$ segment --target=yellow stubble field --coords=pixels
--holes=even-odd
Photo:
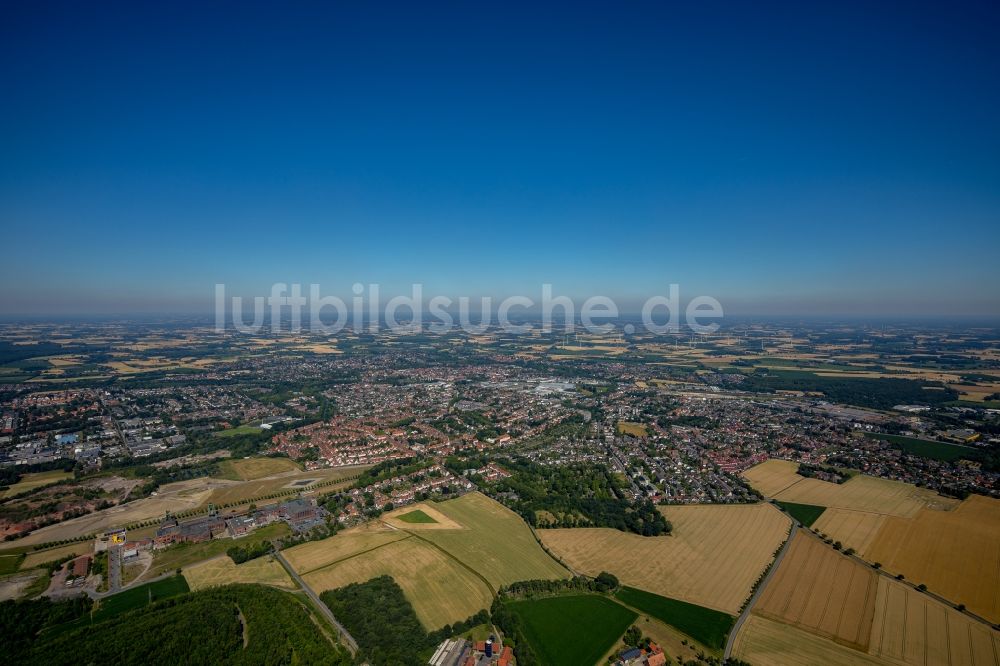
[[[353,583],[361,583],[382,575],[390,575],[402,589],[424,627],[430,631],[465,619],[481,610],[490,608],[492,601],[492,594],[484,582],[454,560],[432,546],[414,537],[403,535],[403,538],[313,571],[303,576],[304,581],[318,593]],[[336,535],[331,540],[341,539],[343,535]]]
[[[872,543],[887,519],[885,515],[879,513],[830,508],[825,510],[812,526],[818,531],[843,544],[845,548],[853,548],[861,557],[866,557]]]
[[[790,625],[767,618],[752,612],[734,641],[733,655],[751,664],[791,666],[864,666],[885,666],[885,661]]]
[[[837,552],[804,530],[800,530],[772,579],[764,590],[754,608],[754,612],[773,620],[780,621],[855,649],[865,651],[868,646],[877,590],[877,574],[868,567]]]
[[[227,556],[217,557],[195,565],[184,567],[183,574],[191,589],[195,591],[209,587],[225,585],[234,583],[263,584],[293,591],[296,587],[284,568],[269,554],[237,565]]]
[[[889,517],[867,550],[866,559],[881,562],[886,571],[903,574],[912,582],[925,584],[932,591],[956,603],[963,603],[972,611],[992,622],[1000,622],[1000,501],[973,494],[952,512],[924,510],[912,519]]]
[[[782,501],[908,517],[915,516],[922,508],[951,509],[958,505],[958,500],[943,497],[932,491],[901,482],[858,474],[843,484],[838,484],[800,476],[796,472],[799,464],[782,460],[769,460],[746,471],[742,474],[751,484],[765,495]]]
[[[987,665],[991,666],[1000,663],[1000,632],[957,611],[903,584],[882,576],[879,582],[869,653],[894,664],[902,663],[920,666],[927,664],[939,664],[944,666]]]
[[[750,593],[754,583],[772,559],[773,553],[784,541],[791,523],[785,515],[769,504],[750,505],[709,505],[661,507],[662,512],[674,525],[673,536],[644,537],[607,528],[544,529],[537,532],[548,548],[576,571],[594,576],[604,570],[615,574],[623,584],[736,615]]]

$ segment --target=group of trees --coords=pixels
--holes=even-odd
[[[514,655],[519,666],[537,666],[539,661],[524,633],[524,626],[519,616],[510,611],[499,594],[494,600],[490,613],[493,624],[502,632],[507,643],[513,643]]]
[[[538,526],[537,511],[546,511],[554,515],[564,516],[555,526],[586,526],[609,527],[646,536],[655,536],[670,533],[672,526],[649,500],[632,501],[625,497],[620,482],[605,466],[591,463],[575,463],[559,466],[543,466],[523,458],[502,461],[502,465],[513,473],[511,477],[499,481],[493,488],[493,495],[523,517],[531,526]]]
[[[422,653],[445,639],[465,632],[473,627],[489,621],[489,615],[483,610],[462,622],[446,626],[430,633],[425,632],[412,606],[397,583],[389,576],[381,576],[362,583],[357,583],[321,593],[321,600],[328,606],[356,640],[360,649],[359,657],[376,666],[418,666],[427,662]]]
[[[24,659],[34,644],[40,631],[46,628],[74,620],[90,611],[93,602],[85,596],[62,602],[54,602],[44,597],[36,600],[8,601],[0,602],[0,634],[3,638],[4,650],[4,660],[8,663],[24,663]]]
[[[601,572],[595,579],[584,576],[578,576],[568,579],[543,579],[519,581],[503,587],[499,591],[499,596],[506,598],[530,598],[538,596],[549,596],[565,592],[584,592],[607,593],[612,592],[620,586],[618,578],[609,572]]]
[[[245,546],[235,546],[228,549],[227,554],[235,564],[240,564],[272,552],[272,547],[269,541],[264,540],[259,542],[249,544]]]
[[[231,585],[168,598],[99,623],[61,631],[46,632],[86,614],[92,603],[85,597],[63,602],[5,602],[0,605],[0,635],[4,636],[5,658],[9,663],[54,665],[79,663],[83,654],[87,663],[152,663],[279,664],[304,663],[331,666],[346,666],[353,662],[346,651],[331,644],[318,629],[305,606],[288,593],[260,585]]]
[[[938,404],[958,399],[958,394],[955,390],[940,383],[897,378],[828,377],[802,371],[768,371],[767,374],[757,373],[748,375],[740,387],[747,390],[761,392],[773,392],[779,390],[795,390],[807,392],[822,392],[827,399],[834,402],[878,409],[890,409],[897,404]],[[929,386],[936,390],[925,390]]]

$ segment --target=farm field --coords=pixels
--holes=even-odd
[[[996,664],[1000,659],[1000,633],[905,585],[882,576],[879,580],[874,620],[871,633],[870,654],[890,660],[918,666],[925,664],[961,665],[970,664]]]
[[[887,662],[784,623],[776,621],[752,613],[742,627],[733,644],[733,656],[753,664],[779,664],[783,666],[814,666],[819,663],[828,666],[884,666]]]
[[[644,537],[607,528],[544,529],[537,531],[545,546],[576,571],[594,576],[605,570],[615,574],[624,585],[731,614],[737,614],[757,579],[771,561],[774,553],[784,541],[791,523],[788,517],[768,503],[752,505],[706,505],[660,507],[674,527],[672,536]]]
[[[1000,501],[973,494],[954,511],[944,512],[924,510],[912,519],[889,517],[867,550],[867,559],[880,562],[887,572],[902,573],[912,582],[926,584],[929,589],[955,603],[963,603],[972,611],[995,623],[1000,621]]]
[[[872,542],[887,519],[885,515],[875,513],[842,509],[827,509],[812,526],[820,532],[835,540],[841,542],[845,548],[854,548],[859,555],[873,561],[867,554]]]
[[[407,506],[382,515],[380,518],[381,522],[400,529],[413,530],[448,529],[457,530],[463,529],[463,525],[450,518],[438,509],[442,504],[430,502],[425,502]]]
[[[882,439],[896,445],[903,450],[914,455],[941,461],[954,461],[962,458],[973,459],[978,458],[978,452],[975,448],[948,443],[889,434],[869,433],[868,436],[878,439]]]
[[[614,596],[623,603],[681,631],[711,649],[718,650],[724,647],[727,636],[735,620],[733,616],[685,602],[667,598],[630,587],[621,587]]]
[[[799,476],[796,472],[798,464],[781,460],[769,460],[744,472],[743,476],[766,496],[780,501],[886,514],[907,517],[912,517],[924,507],[940,510],[948,510],[957,506],[959,500],[943,497],[932,491],[901,482],[862,475],[855,476],[842,485]]]
[[[298,472],[302,469],[294,462],[287,458],[261,457],[263,458],[231,459],[220,461],[219,466],[224,472],[223,478],[246,481],[254,480],[284,472]]]
[[[196,591],[204,588],[235,583],[262,584],[290,590],[297,588],[286,571],[272,556],[266,555],[237,565],[227,556],[222,556],[188,567],[182,573],[191,589]]]
[[[462,530],[433,529],[421,530],[417,538],[425,539],[454,557],[486,579],[494,589],[521,580],[569,578],[570,573],[544,552],[535,540],[529,528],[519,516],[502,505],[475,491],[456,499],[432,505],[444,516],[462,526]]]
[[[281,551],[284,557],[298,573],[303,574],[328,566],[340,560],[351,557],[409,537],[404,533],[378,528],[370,524],[346,530],[326,539],[305,543]]]
[[[22,560],[22,556],[19,554],[10,554],[8,555],[0,555],[0,576],[7,575],[16,572],[21,564]]]
[[[636,613],[603,596],[593,595],[575,595],[509,602],[507,607],[523,621],[525,635],[541,662],[547,666],[579,666],[597,664],[637,617]]]
[[[58,470],[25,474],[18,482],[12,485],[3,493],[2,497],[7,498],[62,480],[72,478],[73,474]]]
[[[70,555],[80,555],[94,551],[94,544],[91,540],[85,542],[77,542],[54,548],[27,553],[25,558],[20,567],[23,571]]]
[[[48,635],[57,635],[79,628],[109,620],[120,615],[146,606],[157,601],[189,592],[190,588],[183,576],[177,575],[157,581],[137,586],[98,601],[96,610],[73,621],[53,627]]]
[[[424,627],[429,631],[463,620],[483,609],[488,609],[493,601],[491,591],[481,579],[439,550],[415,537],[403,535],[404,538],[341,560],[303,575],[304,581],[317,593],[346,586],[351,583],[362,583],[382,575],[390,575],[402,589]],[[341,539],[344,535],[336,535],[331,540]]]
[[[878,575],[871,569],[837,552],[804,530],[800,531],[754,608],[754,612],[774,620],[778,620],[859,650],[867,650],[876,596]]]

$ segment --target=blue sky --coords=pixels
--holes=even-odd
[[[0,26],[0,227],[5,251],[0,266],[0,315],[202,310],[210,307],[217,281],[236,293],[265,295],[273,282],[319,282],[326,292],[348,295],[353,282],[379,282],[390,295],[421,281],[427,294],[538,296],[543,281],[569,296],[609,295],[627,305],[680,283],[683,296],[712,295],[734,314],[1000,314],[1000,13],[994,3],[629,3],[360,3],[238,3],[175,3],[159,7],[34,3],[6,7]]]

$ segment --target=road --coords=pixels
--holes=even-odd
[[[778,568],[783,558],[789,549],[792,542],[798,532],[799,523],[794,522],[788,539],[776,557],[773,563],[765,577],[752,595],[749,601],[741,614],[737,619],[728,637],[724,654],[724,659],[730,659],[733,646],[736,637],[743,624],[749,616],[753,607],[768,584],[771,578]]]
[[[319,598],[315,593],[296,572],[283,556],[282,553],[278,552],[276,558],[312,601],[314,605],[331,623],[338,631],[341,639],[353,655],[357,653],[358,647],[357,643],[343,625],[341,625],[330,610]]]
[[[112,594],[121,590],[121,576],[122,550],[121,546],[112,545],[108,549],[108,575],[109,579],[108,592]]]

